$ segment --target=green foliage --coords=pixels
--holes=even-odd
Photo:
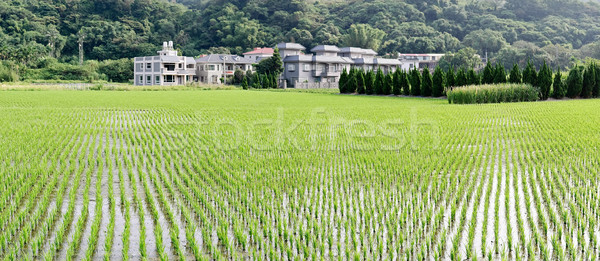
[[[408,77],[408,73],[404,71],[401,71],[400,79],[400,83],[402,90],[402,94],[405,95],[410,95],[410,82]]]
[[[433,83],[432,76],[428,68],[424,68],[422,75],[421,87],[421,95],[427,97],[431,96],[432,95],[432,91]]]
[[[536,101],[539,99],[538,90],[533,86],[526,84],[494,84],[490,85],[486,84],[487,85],[472,85],[459,88],[455,88],[447,93],[449,104],[464,104],[487,103],[520,102],[529,101]]]
[[[266,59],[261,60],[255,67],[256,72],[260,74],[263,74],[274,75],[278,77],[283,70],[283,64],[278,48],[275,48],[273,56]]]
[[[551,69],[547,66],[545,62],[544,63],[539,73],[537,83],[540,90],[540,95],[542,100],[547,100],[549,97],[552,84],[552,73]]]
[[[395,95],[401,95],[402,93],[402,85],[401,80],[402,82],[401,76],[402,78],[402,73],[400,69],[397,69],[393,74],[393,78],[392,85],[393,85],[392,89],[392,93]]]
[[[574,66],[569,72],[569,74],[566,83],[567,87],[567,91],[566,96],[570,98],[576,98],[581,94],[583,86],[582,68],[578,67],[580,66]]]
[[[106,60],[101,63],[98,69],[98,72],[105,75],[109,81],[118,82],[127,82],[134,77],[132,68],[134,67],[132,59],[123,58],[118,60]]]
[[[243,77],[241,85],[242,89],[247,90],[249,85],[248,86],[248,81],[247,77]]]
[[[463,67],[468,68],[472,68],[481,64],[481,60],[474,49],[469,47],[461,49],[455,54],[451,53],[447,53],[440,58],[439,65],[442,69],[447,70],[451,68],[458,68]]]
[[[475,71],[473,68],[469,68],[468,72],[467,73],[467,79],[468,85],[477,85],[481,84],[481,80],[479,76]]]
[[[441,68],[439,66],[435,68],[435,69],[432,80],[432,96],[435,97],[439,97],[443,95],[444,91],[444,74]]]
[[[383,87],[383,94],[388,95],[392,94],[393,84],[393,82],[392,73],[389,73],[384,76]]]
[[[523,72],[523,83],[529,84],[533,86],[537,86],[537,72],[532,62],[528,61],[527,64],[527,65]]]
[[[461,67],[458,71],[456,75],[455,86],[464,86],[468,85],[468,81],[466,73],[464,67]]]
[[[365,84],[365,74],[364,70],[359,70],[357,76],[358,76],[357,81],[357,93],[361,94],[365,94],[366,93]]]
[[[492,84],[494,81],[494,75],[495,73],[494,68],[493,68],[491,63],[489,62],[488,62],[485,67],[483,73],[482,83],[485,84]]]
[[[511,83],[521,83],[522,81],[522,76],[521,71],[517,63],[516,62],[513,66],[513,67],[510,72],[509,81]]]
[[[338,82],[338,86],[340,93],[346,93],[346,87],[348,83],[348,73],[346,69],[347,68],[344,68]]]
[[[591,62],[585,69],[584,73],[583,74],[583,81],[581,95],[582,98],[589,98],[593,97],[593,91],[596,86],[596,76],[595,65]]]
[[[596,98],[600,97],[600,65],[594,63],[595,76],[595,85],[593,89],[593,97]]]
[[[374,94],[375,92],[375,73],[371,70],[370,70],[366,73],[365,82],[365,89],[366,89],[365,93],[369,95]]]
[[[449,67],[446,74],[446,87],[452,87],[456,86],[456,81],[455,72],[453,67]]]
[[[372,49],[376,51],[379,50],[381,43],[386,34],[385,32],[379,29],[374,28],[367,24],[354,24],[349,27],[348,34],[343,37],[342,41],[344,46],[352,46],[369,49]]]
[[[355,68],[351,69],[347,79],[346,82],[346,93],[354,93],[357,91],[358,85],[358,80],[357,76],[358,72]]]
[[[562,79],[562,75],[560,69],[557,69],[557,71],[554,78],[553,84],[553,88],[552,97],[556,99],[561,99],[565,97],[566,93],[566,88],[565,84]]]
[[[410,95],[417,96],[421,95],[420,88],[421,90],[421,75],[418,69],[417,68],[413,68],[413,69],[410,73]]]
[[[376,77],[375,75],[374,88],[375,94],[381,95],[384,94],[384,77],[382,70],[377,70]]]
[[[19,80],[19,76],[16,71],[15,71],[8,66],[7,66],[0,62],[0,82],[14,82]]]
[[[494,71],[494,82],[495,84],[506,83],[506,72],[504,66],[499,63],[495,65],[497,66],[496,67]]]

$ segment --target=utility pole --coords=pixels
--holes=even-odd
[[[82,66],[83,64],[84,55],[83,50],[83,45],[85,37],[84,33],[80,30],[78,33],[78,37],[79,55],[79,65]]]

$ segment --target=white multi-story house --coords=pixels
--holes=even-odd
[[[192,57],[178,56],[178,52],[173,47],[173,42],[164,42],[162,50],[157,52],[159,56],[134,57],[134,85],[142,86],[143,85],[184,85],[195,80],[196,73],[195,71],[196,63]]]
[[[402,54],[398,54],[398,58],[402,63],[402,69],[406,71],[411,70],[414,68],[417,68],[421,70],[426,67],[430,69],[434,69],[438,65],[441,58],[445,54]]]
[[[202,83],[213,84],[218,84],[222,83],[222,79],[224,76],[233,76],[236,70],[240,70],[245,73],[249,70],[252,71],[253,69],[254,60],[236,55],[214,54],[209,54],[196,59],[196,70],[197,80]]]

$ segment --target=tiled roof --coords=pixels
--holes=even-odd
[[[271,56],[274,52],[274,49],[272,48],[256,48],[252,51],[248,51],[250,52],[243,53],[243,55],[262,54],[271,54]]]

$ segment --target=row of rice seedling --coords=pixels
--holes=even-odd
[[[368,97],[276,92],[233,92],[188,95],[176,108],[171,104],[149,105],[160,97],[152,93],[126,93],[136,103],[125,106],[110,100],[102,102],[107,109],[83,108],[77,103],[62,105],[63,112],[79,109],[77,113],[52,117],[54,133],[19,132],[8,135],[43,136],[32,148],[52,144],[59,148],[43,153],[21,146],[0,147],[11,155],[32,153],[33,159],[25,161],[43,167],[28,175],[10,175],[0,178],[0,191],[13,192],[13,196],[0,195],[10,205],[0,206],[1,222],[6,228],[1,258],[58,259],[77,259],[164,259],[229,260],[327,259],[331,260],[530,259],[593,259],[598,253],[599,192],[596,188],[598,160],[594,133],[600,130],[594,123],[600,120],[589,116],[597,101],[576,101],[455,107],[438,100],[388,99]],[[270,120],[272,115],[283,129],[292,128],[293,136],[280,139],[278,129],[254,123]],[[373,130],[359,128],[346,122],[357,119],[372,121]],[[316,103],[326,106],[325,112],[311,115],[306,106]],[[254,105],[251,110],[226,107],[231,100]],[[396,128],[378,127],[392,120],[405,123]],[[45,106],[63,99],[50,92]],[[16,185],[28,184],[36,197],[26,193]],[[161,99],[181,98],[180,94],[163,93]],[[18,115],[2,115],[1,126]],[[0,156],[0,166],[8,167],[10,160]],[[260,97],[276,98],[276,102],[264,103]],[[231,119],[227,126],[217,124],[221,119]],[[93,99],[83,93],[62,95],[81,95],[82,100]],[[38,116],[47,114],[41,109],[33,109]],[[582,112],[568,112],[570,107],[576,107]],[[14,166],[20,171],[26,170],[25,166]]]

